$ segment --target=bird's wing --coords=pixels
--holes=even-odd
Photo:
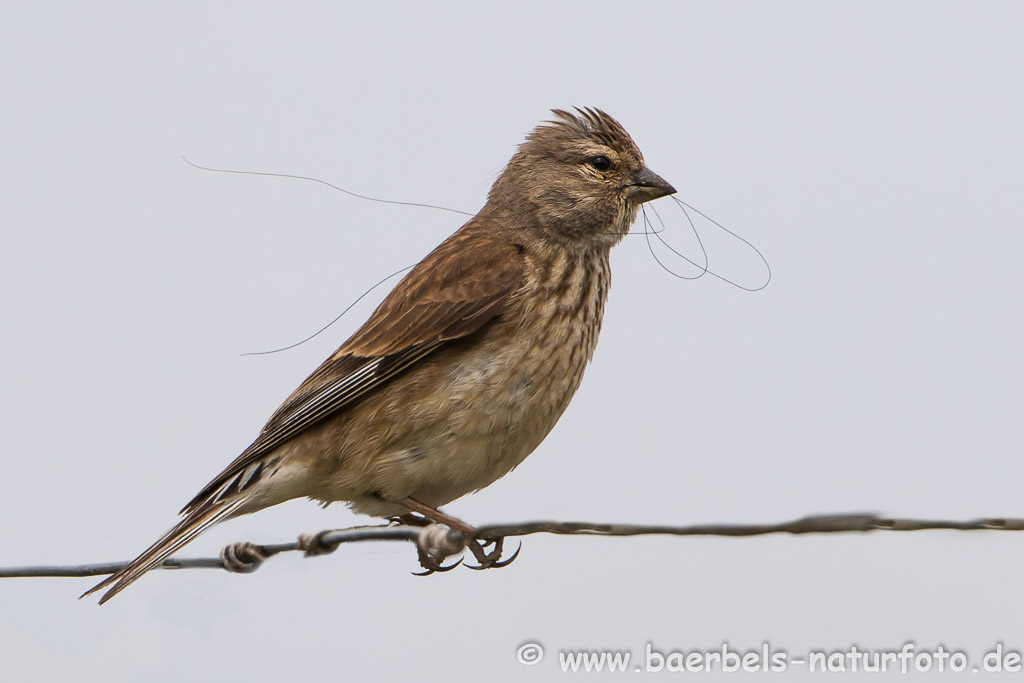
[[[355,402],[447,343],[476,332],[502,312],[510,297],[523,286],[525,263],[519,249],[468,236],[462,230],[444,242],[411,271],[383,301],[367,322],[334,354],[306,379],[272,416],[256,440],[181,511],[188,515],[206,502],[223,499],[242,491],[258,479],[264,457],[278,446]]]

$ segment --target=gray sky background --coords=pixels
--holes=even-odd
[[[676,281],[654,263],[642,237],[629,237],[613,254],[615,278],[600,346],[579,394],[552,435],[516,472],[447,509],[475,523],[544,519],[668,523],[781,521],[811,513],[869,512],[924,517],[1024,516],[1021,424],[1024,153],[1020,3],[520,3],[498,7],[327,3],[4,3],[0,11],[3,140],[0,277],[4,314],[0,401],[5,445],[0,490],[0,564],[77,563],[131,558],[171,525],[180,506],[251,441],[277,404],[370,313],[370,299],[312,343],[268,358],[239,355],[295,342],[330,320],[375,280],[420,258],[463,222],[456,214],[362,202],[310,182],[206,173],[184,163],[315,176],[360,193],[474,211],[523,136],[554,107],[599,106],[618,118],[681,197],[758,245],[776,277],[766,291],[749,295],[714,279]],[[919,534],[747,539],[604,539],[533,537],[511,569],[414,578],[415,554],[408,546],[361,544],[321,559],[276,558],[251,577],[199,570],[152,574],[103,608],[74,599],[92,579],[0,581],[0,678],[6,681],[103,680],[415,680],[556,680],[556,649],[678,649],[771,646],[788,650],[947,646],[978,659],[997,642],[1024,648],[1020,582],[1024,536],[931,532]],[[299,501],[219,526],[182,554],[210,556],[229,541],[281,542],[304,532],[365,522],[343,509]],[[713,270],[749,285],[763,277],[755,255],[700,221]],[[667,239],[693,258],[699,254],[681,213],[662,199]],[[549,657],[530,669],[516,663],[515,650],[527,640],[544,644]]]

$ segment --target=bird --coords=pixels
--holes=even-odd
[[[643,203],[677,192],[669,183],[648,168],[637,145],[619,122],[598,108],[557,109],[526,136],[493,184],[483,208],[409,271],[358,330],[331,355],[276,410],[253,443],[196,494],[181,511],[182,519],[135,559],[87,591],[82,597],[106,588],[101,605],[215,524],[298,498],[345,503],[356,513],[411,521],[416,518],[472,529],[437,508],[494,483],[522,462],[551,431],[576,392],[595,351],[610,285],[609,252],[628,232]]]

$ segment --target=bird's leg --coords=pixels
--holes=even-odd
[[[500,560],[503,547],[503,538],[494,539],[482,544],[477,538],[477,529],[471,525],[438,510],[411,497],[407,497],[401,501],[402,505],[430,520],[447,526],[452,529],[463,532],[466,536],[468,547],[480,565],[466,565],[473,569],[500,568],[506,566],[516,559],[521,549],[521,545],[511,557],[504,561]],[[421,556],[421,565],[431,573],[430,568],[424,565]],[[487,547],[493,544],[494,548],[489,554]]]
[[[471,538],[475,538],[477,533],[476,528],[463,521],[448,515],[411,497],[407,497],[400,502],[412,511],[418,513],[423,516],[434,522],[444,524],[450,528],[462,532]]]

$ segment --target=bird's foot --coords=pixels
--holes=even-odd
[[[504,538],[500,537],[483,543],[475,539],[471,539],[468,545],[470,550],[479,563],[478,565],[467,565],[470,569],[479,570],[505,567],[512,563],[518,556],[522,547],[521,542],[514,553],[505,560],[501,560]],[[493,545],[493,549],[488,553],[487,548]]]
[[[451,565],[445,566],[443,562],[445,558],[461,552],[466,548],[466,538],[463,533],[452,529],[442,524],[430,523],[421,530],[416,543],[419,562],[424,572],[414,572],[414,575],[425,576],[438,572],[449,572],[463,562],[461,557]]]
[[[446,526],[451,530],[461,533],[464,544],[473,554],[479,564],[466,566],[478,570],[505,567],[512,563],[520,553],[521,545],[507,560],[501,560],[504,538],[501,537],[483,542],[477,540],[478,529],[459,519],[448,515],[411,497],[407,497],[400,502],[407,508],[418,513],[429,522],[432,521]],[[423,548],[425,544],[420,542],[421,564],[427,570],[426,575],[441,570],[423,564]],[[397,518],[401,520],[406,517],[416,518],[416,515],[411,512]],[[438,556],[438,553],[426,552],[432,558]],[[447,571],[454,568],[457,564],[443,569]],[[452,553],[440,553],[442,557]],[[430,530],[429,524],[424,533]],[[492,550],[488,551],[489,546],[493,546]]]
[[[416,576],[428,576],[434,573],[442,573],[450,571],[454,569],[462,563],[463,559],[461,557],[453,563],[447,566],[443,565],[442,561],[419,548],[417,551],[420,565],[425,571],[411,573]]]

